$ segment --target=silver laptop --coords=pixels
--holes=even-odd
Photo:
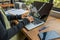
[[[35,28],[45,23],[47,19],[48,16],[53,4],[49,3],[45,3],[41,10],[37,13],[32,14],[31,12],[30,15],[31,16],[35,19],[34,20],[33,22],[28,24],[28,25],[25,26],[26,29],[30,30]],[[42,4],[43,6],[44,3],[40,2],[36,2],[35,4],[34,2],[34,5],[36,8],[40,8],[42,6],[39,7],[39,4]]]

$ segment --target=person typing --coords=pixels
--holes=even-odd
[[[29,16],[25,18],[25,16],[21,15],[22,16],[18,15],[20,16],[14,16],[10,15],[10,16],[5,15],[5,13],[3,9],[2,8],[1,6],[0,9],[0,40],[9,40],[21,30],[24,26],[33,21],[35,20],[30,16]],[[20,19],[23,18],[23,21],[17,22],[15,23],[18,25],[11,27],[13,26],[11,26],[9,21],[16,19]]]

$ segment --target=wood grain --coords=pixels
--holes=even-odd
[[[29,40],[40,40],[39,36],[38,38],[39,31],[42,27],[47,26],[48,26],[48,28],[40,32],[44,32],[54,30],[58,32],[60,35],[60,19],[59,19],[49,16],[45,24],[42,25],[32,30],[28,31],[27,29],[23,28],[22,31],[27,37]],[[54,39],[56,40],[60,40],[60,39]]]

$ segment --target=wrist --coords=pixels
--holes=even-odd
[[[24,18],[23,21],[24,25],[26,25],[30,23],[30,21],[26,18]]]

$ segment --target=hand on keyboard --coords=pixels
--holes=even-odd
[[[30,21],[30,23],[34,21],[34,18],[31,16],[27,16],[29,17],[25,17]]]

